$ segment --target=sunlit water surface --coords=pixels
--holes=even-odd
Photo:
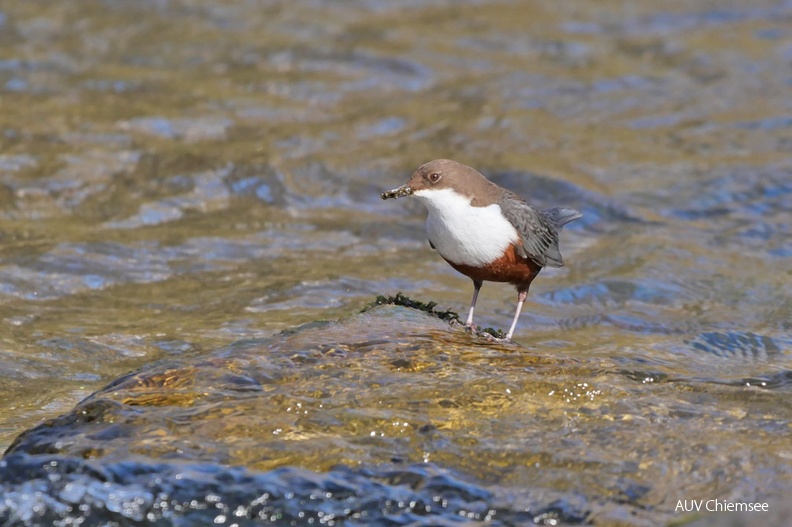
[[[258,471],[287,466],[328,471],[336,463],[382,467],[384,451],[399,450],[402,463],[430,462],[506,494],[533,487],[550,490],[532,500],[547,505],[555,495],[619,498],[646,516],[623,521],[667,521],[678,498],[722,497],[755,499],[789,494],[792,451],[792,264],[792,69],[791,2],[473,2],[213,2],[193,1],[4,3],[0,10],[0,448],[26,429],[63,413],[117,377],[162,359],[187,367],[242,339],[271,337],[297,324],[353,314],[378,294],[401,292],[463,313],[473,288],[427,247],[421,206],[408,200],[381,202],[378,192],[403,184],[416,166],[432,158],[449,157],[471,164],[538,206],[573,206],[584,213],[561,237],[567,267],[543,272],[533,285],[515,339],[526,348],[524,362],[476,342],[460,357],[445,355],[453,383],[442,383],[443,367],[412,380],[422,387],[401,401],[397,390],[382,420],[408,413],[413,420],[451,419],[442,441],[369,443],[325,453],[331,443],[372,432],[345,412],[313,456],[219,454],[208,431],[196,435],[196,461],[242,464]],[[517,296],[506,285],[486,284],[478,301],[479,324],[506,328]],[[303,394],[325,389],[326,378],[308,375],[299,362],[280,365],[272,383]],[[364,379],[405,352],[383,335],[379,361],[344,355]],[[456,416],[415,408],[423,401],[455,400],[446,390],[467,392]],[[568,366],[534,370],[531,357],[548,357]],[[361,383],[360,406],[380,400]],[[262,420],[279,423],[284,406]],[[369,342],[378,332],[374,325],[359,340]]]

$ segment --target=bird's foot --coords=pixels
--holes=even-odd
[[[474,334],[478,334],[478,329],[476,325],[472,323],[467,323],[462,326],[466,329],[465,330],[469,331]]]
[[[511,341],[510,335],[504,334],[502,330],[497,330],[489,327],[473,333],[476,335],[484,338],[491,342],[506,343]]]
[[[511,339],[504,337],[502,338],[496,337],[489,333],[481,331],[483,332],[477,332],[477,336],[481,337],[490,342],[497,343],[511,343]]]

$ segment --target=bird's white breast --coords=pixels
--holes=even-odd
[[[429,239],[439,254],[448,261],[458,264],[480,267],[488,264],[501,257],[510,245],[518,242],[519,238],[517,231],[502,214],[500,206],[495,204],[484,207],[473,207],[470,203],[470,199],[448,188],[416,191],[413,195],[422,201],[428,210],[426,225]]]

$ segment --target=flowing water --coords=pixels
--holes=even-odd
[[[410,464],[407,479],[425,471],[454,470],[453,480],[485,486],[510,505],[493,505],[510,524],[521,523],[515,495],[574,524],[598,497],[628,506],[595,510],[604,521],[653,524],[668,521],[679,498],[772,499],[792,492],[792,205],[792,1],[382,2],[141,0],[134,2],[72,0],[68,2],[0,2],[0,450],[26,429],[63,414],[116,378],[159,361],[177,370],[210,363],[233,370],[221,357],[252,353],[238,342],[257,338],[259,354],[271,349],[273,365],[255,364],[255,383],[273,366],[271,383],[290,393],[340,393],[326,404],[344,407],[351,396],[299,361],[279,363],[279,332],[302,323],[350,316],[380,294],[404,293],[464,313],[473,287],[428,248],[420,205],[408,199],[382,202],[379,193],[405,183],[415,166],[442,156],[468,163],[536,205],[576,207],[585,217],[566,227],[560,242],[567,267],[544,270],[533,285],[515,337],[526,357],[434,328],[418,352],[406,358],[392,327],[377,340],[378,326],[358,325],[342,355],[354,365],[362,415],[340,412],[318,454],[273,453],[257,433],[243,434],[251,444],[236,454],[217,449],[215,432],[200,431],[190,461],[242,465],[252,470],[340,470],[334,464],[382,472],[391,456]],[[485,284],[476,310],[479,324],[507,329],[517,296],[507,285]],[[390,406],[377,419],[419,424],[393,443],[365,442],[374,401],[387,396]],[[407,381],[380,369],[399,359],[415,376]],[[419,439],[438,420],[445,423],[443,440]],[[354,483],[365,474],[340,472],[325,477]],[[278,405],[267,423],[291,422]],[[566,500],[562,514],[548,506],[555,498]],[[163,413],[162,423],[192,421]],[[102,460],[99,447],[86,457]]]

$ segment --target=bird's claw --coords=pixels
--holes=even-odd
[[[511,339],[506,337],[500,338],[495,336],[488,332],[485,331],[475,332],[475,335],[483,338],[491,342],[500,343],[510,343]]]
[[[497,337],[488,331],[486,330],[479,330],[478,326],[472,323],[466,323],[462,325],[466,332],[470,332],[474,336],[481,337],[490,342],[501,343],[510,343],[512,338],[502,337]]]

